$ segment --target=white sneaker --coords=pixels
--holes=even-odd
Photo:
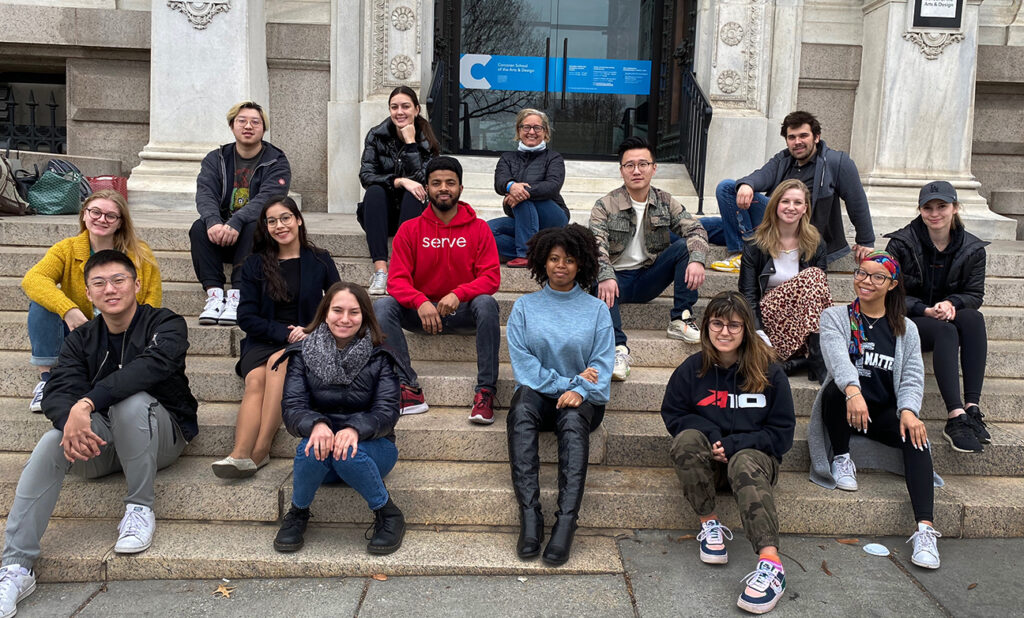
[[[223,312],[218,319],[217,324],[222,325],[235,325],[237,320],[237,311],[240,299],[240,291],[236,289],[227,290],[225,301],[225,307]]]
[[[9,618],[17,614],[17,604],[22,600],[34,592],[36,585],[35,577],[32,572],[19,565],[11,565],[0,568],[0,618]]]
[[[717,520],[710,520],[702,523],[702,529],[696,538],[699,543],[700,551],[700,560],[707,564],[728,564],[728,555],[724,540],[733,540],[733,535],[730,529],[722,524]]]
[[[856,475],[856,468],[854,463],[848,453],[834,457],[831,467],[832,475],[836,482],[838,488],[847,491],[858,491],[858,485]]]
[[[118,553],[136,553],[144,551],[151,546],[156,524],[155,515],[152,509],[141,505],[127,504],[125,514],[118,527],[119,537],[113,550]]]
[[[370,295],[385,295],[387,292],[387,279],[388,273],[384,270],[376,270],[372,276],[367,290]]]
[[[42,413],[42,408],[43,392],[46,384],[46,380],[40,380],[34,388],[33,395],[30,405],[30,411],[34,413]]]
[[[625,381],[630,374],[630,365],[631,359],[628,348],[622,344],[615,347],[615,354],[613,370],[611,379],[614,381]]]
[[[938,569],[940,565],[940,559],[937,547],[937,538],[943,536],[931,526],[923,523],[918,523],[918,530],[909,538],[907,542],[913,541],[913,551],[911,562],[920,567],[931,569]]]
[[[222,288],[211,288],[207,290],[208,296],[206,303],[203,310],[199,316],[199,324],[204,325],[216,325],[225,308],[224,291]]]
[[[700,331],[698,326],[690,311],[687,310],[682,313],[681,318],[672,320],[667,330],[667,337],[672,339],[681,340],[686,342],[695,344],[700,342]]]

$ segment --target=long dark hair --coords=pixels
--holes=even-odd
[[[527,243],[527,262],[533,279],[543,286],[547,281],[546,263],[551,252],[555,247],[561,247],[567,255],[576,259],[577,270],[575,281],[583,290],[589,290],[596,280],[599,271],[598,250],[593,234],[586,228],[578,224],[572,223],[562,228],[549,228],[536,233]]]
[[[265,290],[269,297],[276,301],[285,302],[292,300],[279,265],[279,246],[276,240],[268,231],[266,222],[268,209],[278,205],[285,206],[299,223],[297,233],[301,249],[311,249],[315,246],[307,239],[306,228],[301,212],[293,199],[287,196],[278,196],[273,198],[262,208],[254,234],[253,254],[260,256]]]
[[[369,295],[363,287],[355,283],[340,281],[331,286],[320,301],[313,319],[304,329],[307,334],[311,333],[324,323],[335,295],[342,291],[348,291],[355,297],[360,308],[362,323],[356,334],[356,338],[362,338],[369,330],[372,344],[377,347],[384,342],[385,336],[376,318]]]
[[[698,374],[702,378],[715,364],[719,364],[719,352],[713,345],[709,325],[712,318],[722,319],[727,322],[735,315],[743,322],[742,341],[738,349],[739,374],[742,378],[742,388],[749,393],[761,393],[769,386],[768,373],[769,368],[774,359],[774,351],[757,335],[753,312],[745,297],[735,291],[726,291],[718,294],[712,298],[703,312],[700,329],[702,358],[702,366]]]
[[[418,113],[413,121],[417,131],[430,143],[430,151],[433,156],[438,156],[440,153],[440,146],[429,122],[423,116]],[[391,101],[396,95],[403,94],[409,97],[415,107],[422,109],[415,91],[412,88],[402,85],[395,88],[390,94],[388,100],[389,106]]]

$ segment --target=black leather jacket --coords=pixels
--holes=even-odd
[[[396,203],[400,196],[395,190],[393,183],[396,178],[410,178],[422,184],[426,182],[426,166],[432,155],[429,142],[421,133],[417,133],[417,144],[405,144],[397,134],[392,122],[389,118],[367,132],[361,160],[359,176],[361,184],[365,189],[375,184],[384,187],[390,200]]]
[[[951,242],[958,242],[960,246],[956,250],[948,271],[947,286],[952,292],[946,298],[958,309],[966,308],[977,309],[983,304],[985,282],[986,256],[985,246],[989,244],[960,227],[955,232]],[[923,300],[930,296],[929,290],[925,289],[923,273],[924,251],[921,240],[912,227],[921,219],[919,215],[910,225],[883,236],[889,239],[887,249],[899,262],[903,276],[907,296],[906,301],[908,318],[922,316],[929,305]]]
[[[760,306],[760,301],[767,290],[768,281],[771,275],[776,272],[772,256],[760,250],[754,241],[746,241],[743,250],[739,280],[739,290],[750,304],[753,310],[757,329],[763,329]],[[817,267],[825,271],[827,267],[827,248],[824,240],[821,240],[813,257],[810,261],[806,261],[801,257],[799,261],[799,270],[801,271],[809,267]]]
[[[360,442],[382,438],[395,441],[394,428],[400,417],[400,400],[399,379],[394,367],[396,361],[389,351],[381,347],[375,348],[369,360],[352,383],[347,386],[325,384],[307,369],[300,341],[288,347],[282,359],[289,359],[282,400],[282,416],[287,430],[296,437],[308,438],[315,424],[325,421],[334,433],[349,426],[358,432]]]

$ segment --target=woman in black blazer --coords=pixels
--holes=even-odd
[[[254,252],[244,263],[241,281],[241,294],[237,322],[246,335],[241,344],[241,354],[235,371],[245,380],[245,389],[237,416],[234,448],[229,456],[212,464],[214,475],[223,478],[242,478],[251,476],[268,463],[271,444],[281,422],[281,400],[286,367],[274,365],[287,345],[305,339],[304,326],[312,321],[324,292],[341,278],[329,253],[313,246],[307,239],[303,217],[292,198],[284,197],[270,201],[262,210],[254,238]]]

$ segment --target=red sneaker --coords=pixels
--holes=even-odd
[[[528,265],[528,259],[524,258],[517,257],[508,261],[506,264],[507,267],[512,268],[526,268]]]
[[[488,425],[494,423],[493,403],[494,395],[490,390],[482,389],[476,393],[472,410],[470,415],[469,420],[475,423]]]
[[[411,387],[403,384],[400,387],[401,392],[400,405],[400,414],[405,415],[425,413],[429,408],[425,401],[422,389],[415,390]]]

